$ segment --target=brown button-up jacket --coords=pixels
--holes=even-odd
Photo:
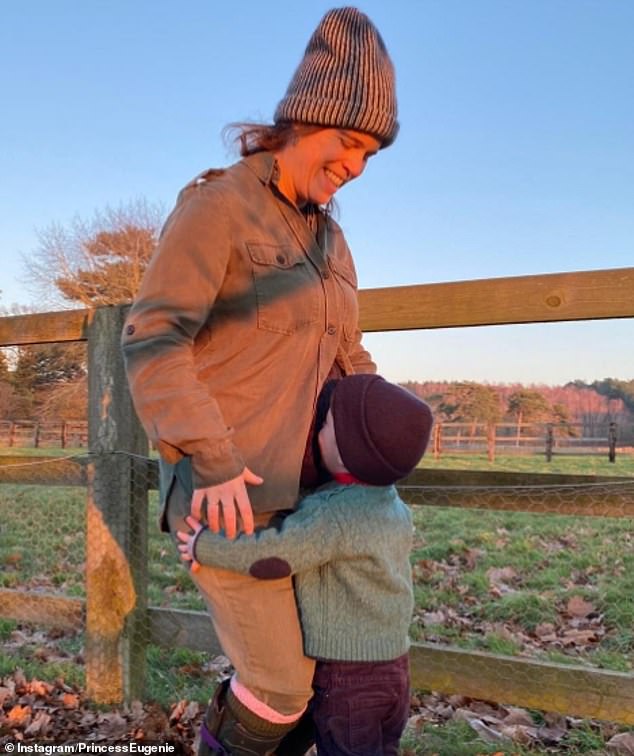
[[[249,489],[253,509],[262,513],[295,506],[302,456],[318,392],[336,360],[343,372],[374,372],[375,366],[360,343],[355,268],[342,231],[332,219],[322,219],[316,236],[298,210],[277,191],[274,181],[275,161],[270,153],[256,153],[225,170],[205,172],[183,189],[161,235],[159,246],[148,267],[124,328],[122,342],[134,405],[150,440],[156,444],[162,456],[162,481],[168,486],[171,467],[183,457],[190,459],[195,489],[220,483],[238,476],[245,465],[264,478],[264,485]]]

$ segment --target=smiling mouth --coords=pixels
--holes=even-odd
[[[329,180],[338,188],[339,188],[345,183],[345,179],[341,177],[326,167],[324,170]]]

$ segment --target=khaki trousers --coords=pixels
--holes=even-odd
[[[279,713],[289,715],[301,712],[311,697],[314,661],[304,656],[301,630],[292,579],[261,580],[229,571],[201,565],[200,571],[191,574],[207,605],[220,644],[236,670],[237,679],[258,699]],[[172,538],[176,543],[175,530],[189,530],[183,518],[190,512],[190,498],[176,479],[168,498],[167,517]],[[256,525],[265,525],[271,514],[256,516]]]

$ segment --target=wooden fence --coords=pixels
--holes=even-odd
[[[34,420],[6,420],[0,422],[0,447],[37,448],[80,448],[88,446],[88,421],[75,420],[73,421],[67,420],[38,421]]]
[[[72,311],[0,318],[0,346],[88,340],[90,454],[85,464],[73,460],[28,467],[3,466],[0,456],[0,482],[87,486],[86,600],[0,589],[0,616],[32,623],[35,612],[39,623],[85,629],[86,691],[96,702],[116,702],[142,695],[145,676],[145,642],[172,647],[178,645],[211,651],[215,650],[210,622],[205,613],[152,608],[147,605],[147,490],[157,485],[155,463],[146,460],[148,444],[134,413],[126,385],[118,340],[124,318],[124,308],[102,308],[92,311]],[[634,268],[617,269],[375,289],[360,292],[361,325],[365,332],[634,317]],[[634,724],[634,675],[456,649],[427,643],[411,646],[412,682],[416,687],[568,714]],[[414,474],[401,489],[406,499],[410,493],[409,484],[425,486],[425,504],[496,509],[518,509],[502,492],[508,486],[589,483],[620,479],[589,476],[535,475],[479,471],[437,470]],[[634,517],[634,495],[621,494],[617,501],[587,493],[567,502],[545,490],[538,502],[531,503],[531,511],[623,517]],[[488,495],[475,494],[469,486],[487,486]]]
[[[431,451],[435,459],[441,459],[444,454],[475,454],[485,452],[490,462],[494,461],[497,453],[508,455],[519,454],[543,454],[548,462],[552,461],[553,456],[576,455],[603,455],[612,463],[616,462],[618,431],[616,422],[607,423],[604,436],[585,437],[575,432],[583,429],[583,424],[567,424],[566,431],[573,431],[574,435],[560,433],[552,423],[523,423],[519,425],[515,423],[484,423],[478,422],[464,423],[435,421],[431,441]]]
[[[566,425],[566,434],[559,433],[557,428],[548,423],[521,423],[518,429],[517,423],[466,423],[437,421],[434,425],[431,444],[431,451],[436,459],[440,459],[444,453],[455,454],[478,454],[486,451],[490,462],[495,459],[496,453],[511,454],[544,454],[547,461],[551,461],[553,456],[570,455],[603,455],[612,462],[616,461],[618,435],[617,424],[613,422],[606,423],[604,435],[582,436],[584,426],[580,423]],[[88,446],[88,422],[83,420],[56,420],[42,421],[30,420],[0,420],[0,447],[17,448],[83,448]]]

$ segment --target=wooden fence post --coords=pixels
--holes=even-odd
[[[553,423],[548,423],[546,429],[546,446],[545,453],[547,462],[551,462],[552,460],[554,441],[554,432]]]
[[[441,455],[442,451],[442,423],[437,421],[434,426],[433,435],[433,455],[435,459],[439,459]]]
[[[615,463],[616,459],[616,451],[617,431],[617,427],[616,422],[610,422],[609,427],[608,434],[609,456],[609,463]]]
[[[120,336],[126,310],[121,307],[104,307],[93,311],[88,330],[89,433],[90,460],[87,471],[88,481],[86,536],[86,686],[88,696],[97,703],[116,703],[142,697],[145,680],[147,601],[147,475],[144,460],[131,455],[148,456],[147,440],[134,411],[128,390],[120,347]]]
[[[496,447],[496,424],[493,422],[488,422],[486,428],[487,426],[487,455],[488,461],[492,463],[495,461]]]

